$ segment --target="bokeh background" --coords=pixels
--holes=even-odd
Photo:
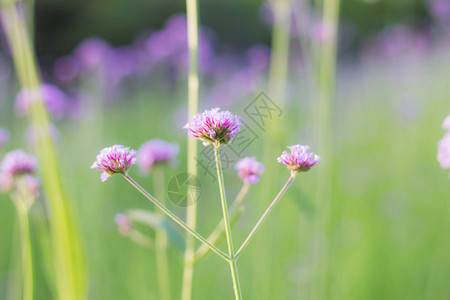
[[[218,106],[241,116],[255,138],[238,154],[228,150],[224,173],[228,197],[233,199],[242,185],[233,167],[239,158],[252,155],[265,164],[266,170],[259,183],[252,186],[246,199],[246,210],[233,230],[235,243],[239,245],[289,176],[289,172],[275,160],[288,144],[309,144],[324,160],[309,172],[300,174],[238,262],[244,299],[450,299],[449,177],[436,160],[437,144],[445,132],[441,127],[442,120],[450,113],[450,1],[446,0],[345,0],[340,5],[335,92],[330,98],[326,123],[320,116],[318,62],[319,48],[330,40],[330,32],[321,21],[320,1],[290,1],[288,45],[283,51],[288,67],[287,74],[281,83],[282,92],[273,88],[273,35],[274,19],[272,3],[254,0],[200,1],[200,111]],[[164,168],[165,181],[186,170],[187,133],[182,127],[187,121],[187,81],[188,59],[186,32],[185,5],[183,1],[101,0],[79,1],[44,0],[35,2],[33,34],[43,81],[49,85],[47,104],[54,120],[54,137],[71,206],[78,218],[88,265],[89,299],[159,299],[154,251],[137,244],[119,233],[113,216],[134,208],[154,210],[153,206],[118,175],[101,184],[98,171],[88,169],[101,148],[114,144],[128,145],[136,149],[149,139],[159,138],[178,143],[181,149],[176,166]],[[11,130],[11,141],[0,149],[2,153],[17,148],[32,149],[33,139],[26,119],[15,102],[19,88],[3,32],[0,36],[0,126]],[[14,207],[7,195],[0,195],[0,299],[16,299],[20,288],[20,260],[17,222]],[[229,299],[233,297],[228,267],[220,258],[210,255],[196,265],[193,299]],[[204,192],[198,202],[198,231],[207,236],[221,217],[217,183],[208,173],[215,170],[202,151],[199,156],[199,178]],[[36,299],[52,299],[52,289],[48,283],[39,240],[39,217],[45,202],[41,198],[32,211],[33,244],[36,258]],[[172,244],[169,249],[172,294],[174,299],[180,298],[182,255]],[[263,127],[248,114],[261,99],[261,91],[282,110],[280,114],[266,115]],[[144,176],[134,167],[129,174],[154,193],[152,174]],[[186,209],[167,202],[168,206],[184,219]],[[138,230],[152,238],[155,233],[151,228],[137,224]],[[330,140],[322,144],[320,135],[325,130]]]

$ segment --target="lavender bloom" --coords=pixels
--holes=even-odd
[[[8,142],[10,138],[10,132],[7,130],[3,128],[0,128],[0,149],[5,146]]]
[[[19,114],[24,115],[27,113],[28,107],[29,105],[40,98],[41,96],[49,111],[56,120],[62,118],[65,113],[67,98],[65,94],[57,87],[53,85],[49,84],[41,84],[39,88],[34,90],[27,90],[25,89],[20,91],[16,99],[15,107]]]
[[[129,235],[132,229],[132,224],[131,222],[126,215],[119,213],[115,215],[115,221],[118,226],[118,229],[121,234],[125,236]]]
[[[203,145],[207,146],[211,144],[218,146],[221,144],[227,144],[240,130],[241,121],[240,117],[232,114],[228,111],[219,112],[219,107],[211,110],[206,110],[202,113],[200,113],[193,117],[190,122],[185,125],[184,128],[189,130],[189,136],[203,141]]]
[[[235,169],[238,170],[238,176],[246,183],[256,184],[259,180],[260,175],[261,176],[265,169],[262,163],[258,162],[255,157],[246,157],[240,160],[239,160],[235,166]]]
[[[80,71],[80,66],[78,62],[74,57],[70,56],[66,56],[66,57],[59,58],[55,63],[53,71],[55,76],[60,82],[67,83],[73,82],[79,75]]]
[[[137,164],[141,170],[144,174],[148,174],[149,172],[155,164],[166,163],[173,163],[175,157],[178,153],[179,149],[178,145],[174,143],[170,143],[163,140],[157,139],[152,139],[141,146],[138,152],[137,159]]]
[[[0,166],[0,189],[5,192],[9,192],[14,186],[15,180],[18,176],[25,176],[30,175],[35,172],[37,167],[37,163],[36,159],[32,156],[27,154],[21,150],[14,150],[6,154]]]
[[[136,151],[122,145],[113,145],[113,146],[105,148],[101,150],[99,155],[97,155],[96,161],[92,164],[91,168],[96,168],[104,173],[101,174],[101,180],[104,182],[111,176],[116,173],[126,173],[130,168],[136,161],[135,154],[136,156]]]
[[[445,118],[445,119],[442,125],[442,128],[448,130],[448,131],[444,136],[438,143],[438,150],[437,159],[440,164],[441,168],[445,169],[450,168],[450,115]],[[449,177],[450,179],[450,175],[449,173]]]
[[[289,170],[294,173],[305,171],[307,171],[318,162],[323,160],[319,156],[312,152],[306,152],[309,148],[309,146],[303,145],[299,145],[287,146],[291,150],[291,154],[286,151],[283,151],[281,156],[277,159],[279,163],[285,164]]]

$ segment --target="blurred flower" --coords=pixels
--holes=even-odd
[[[442,126],[442,128],[448,130],[448,131],[438,143],[438,150],[437,159],[440,164],[441,168],[445,169],[450,168],[450,115],[444,119]],[[450,175],[449,173],[449,177],[450,179]]]
[[[239,132],[241,123],[240,117],[232,114],[228,111],[219,112],[219,107],[211,110],[206,110],[202,113],[200,113],[193,117],[190,122],[185,125],[184,128],[189,130],[189,136],[203,141],[203,145],[207,146],[211,144],[218,146],[221,144],[226,144]]]
[[[2,148],[9,142],[10,138],[10,134],[9,130],[5,129],[0,127],[0,149]]]
[[[122,145],[113,145],[113,146],[102,149],[97,157],[95,162],[91,166],[91,168],[96,168],[104,173],[101,174],[101,180],[104,182],[111,176],[116,173],[120,173],[124,174],[130,169],[131,165],[135,163],[136,159],[135,157],[136,151]]]
[[[318,162],[323,160],[319,156],[312,152],[306,152],[309,148],[309,146],[303,145],[299,145],[287,146],[291,150],[291,154],[286,151],[283,151],[281,156],[277,159],[279,163],[285,164],[289,170],[294,173],[305,171],[307,171]]]
[[[99,38],[90,38],[85,40],[79,45],[75,51],[75,56],[80,66],[83,71],[88,72],[100,67],[103,63],[107,55],[111,48],[106,42]]]
[[[36,171],[37,167],[37,162],[34,156],[26,154],[23,150],[15,150],[7,153],[4,158],[0,165],[0,187],[3,192],[8,192],[14,187],[15,181],[19,176],[31,175]]]
[[[21,115],[25,115],[27,112],[29,104],[40,99],[41,96],[49,111],[56,120],[62,118],[65,113],[67,98],[65,94],[57,87],[53,85],[49,84],[41,84],[39,88],[31,90],[25,89],[21,90],[17,96],[15,105],[16,109]]]
[[[115,215],[115,221],[118,226],[118,229],[121,234],[125,236],[129,235],[132,229],[132,224],[128,217],[126,215],[119,213]]]
[[[431,13],[433,14],[436,19],[444,25],[444,27],[448,27],[450,30],[450,1],[448,0],[428,0],[428,1],[430,8]]]
[[[259,181],[259,177],[261,176],[265,169],[262,163],[258,162],[255,157],[246,157],[240,160],[239,160],[235,166],[235,169],[238,170],[238,175],[244,182],[248,183],[255,184]]]
[[[141,146],[138,152],[137,157],[137,164],[141,170],[144,174],[148,174],[149,172],[155,164],[169,163],[173,163],[174,160],[179,151],[179,147],[177,144],[158,139],[152,139]]]

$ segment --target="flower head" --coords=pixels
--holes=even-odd
[[[137,164],[144,174],[147,174],[152,168],[155,164],[166,163],[172,163],[179,151],[179,148],[177,144],[158,139],[152,139],[141,146],[138,152],[137,159]]]
[[[238,170],[238,175],[244,182],[254,184],[258,182],[261,175],[264,171],[265,169],[262,163],[258,162],[255,157],[246,157],[240,160],[239,160],[235,166],[235,169]]]
[[[200,113],[193,117],[190,122],[185,125],[184,128],[189,130],[189,136],[202,140],[204,145],[207,146],[211,144],[217,145],[229,143],[232,138],[239,132],[242,123],[240,117],[232,114],[228,111],[219,112],[219,108],[215,108],[211,110],[207,110],[202,113]]]
[[[312,152],[306,152],[309,148],[309,146],[303,145],[299,145],[287,146],[291,150],[291,154],[284,150],[281,155],[277,160],[281,163],[285,164],[290,171],[295,173],[303,171],[307,171],[318,162],[323,160],[319,156]]]
[[[6,154],[0,166],[0,187],[3,192],[8,192],[14,187],[16,178],[23,175],[24,177],[30,176],[35,172],[37,168],[37,162],[34,156],[28,155],[24,151],[20,150],[14,150]]]
[[[104,173],[101,174],[101,180],[104,182],[111,176],[116,173],[126,173],[130,169],[131,165],[135,163],[136,159],[135,157],[136,151],[122,145],[113,145],[113,146],[102,149],[96,159],[96,161],[92,164],[91,168],[96,168]]]

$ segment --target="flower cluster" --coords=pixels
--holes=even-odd
[[[129,147],[126,147],[122,145],[113,145],[113,146],[102,149],[97,157],[95,162],[91,166],[91,168],[95,168],[103,172],[101,175],[101,180],[104,182],[111,176],[116,173],[126,173],[130,169],[131,165],[137,162],[135,156],[137,152]]]
[[[258,162],[255,157],[246,157],[240,160],[239,160],[235,166],[235,169],[238,170],[238,175],[244,182],[248,183],[255,184],[259,181],[259,177],[261,176],[265,169],[262,163]]]
[[[219,107],[211,110],[206,110],[202,113],[200,113],[193,117],[190,122],[185,125],[184,128],[189,130],[189,136],[202,140],[204,145],[207,146],[213,144],[218,147],[221,144],[228,144],[232,138],[236,136],[239,131],[242,124],[240,117],[232,114],[228,111],[219,111]]]
[[[142,145],[139,149],[137,157],[137,164],[143,173],[146,174],[150,171],[155,164],[172,163],[179,151],[179,148],[177,144],[158,139],[152,139]]]
[[[438,148],[437,159],[440,164],[441,168],[450,168],[450,115],[445,118],[445,119],[442,125],[443,130],[444,129],[448,131],[438,143]]]
[[[303,171],[307,171],[318,162],[323,160],[319,156],[312,152],[307,152],[310,146],[303,145],[299,145],[287,146],[291,150],[291,154],[284,150],[281,155],[278,159],[278,162],[286,165],[291,172],[295,173]]]
[[[6,154],[0,166],[0,189],[4,192],[10,192],[16,185],[18,178],[24,178],[24,183],[29,192],[36,197],[39,193],[39,182],[32,174],[36,172],[37,167],[37,163],[36,159],[32,156],[27,154],[21,150],[14,150]]]

